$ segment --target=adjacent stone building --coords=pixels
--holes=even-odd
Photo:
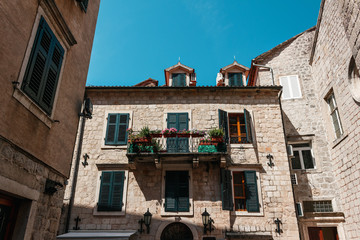
[[[229,66],[222,68],[225,86],[203,87],[196,87],[195,70],[180,63],[165,70],[166,86],[112,87],[91,86],[86,88],[86,93],[93,103],[93,118],[86,121],[83,133],[80,164],[78,171],[74,166],[72,175],[77,175],[75,195],[71,195],[71,182],[66,191],[66,199],[74,198],[70,219],[70,230],[79,229],[58,237],[64,239],[69,239],[73,236],[84,234],[101,237],[105,234],[127,237],[131,239],[238,239],[299,239],[299,234],[292,191],[287,153],[282,124],[279,96],[282,88],[278,86],[247,86],[245,81],[249,72],[248,68],[235,62]],[[179,135],[172,137],[153,138],[151,143],[140,142],[132,137],[147,126],[152,130],[176,128],[180,130],[193,130],[193,135]],[[195,136],[195,129],[208,131],[217,127],[225,131],[225,143],[206,142]],[[152,214],[149,232],[139,232],[139,221],[147,210]],[[210,214],[212,230],[205,233],[201,215],[206,212]],[[154,141],[161,143],[159,147]]]
[[[83,100],[86,79],[100,0],[91,1],[33,0],[21,1],[5,0],[0,2],[0,73],[0,105],[0,239],[55,239],[58,227],[66,181],[69,176],[79,117]]]

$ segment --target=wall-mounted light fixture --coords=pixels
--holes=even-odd
[[[140,229],[138,230],[141,234],[142,233],[144,232],[143,225],[142,227],[143,223],[144,223],[147,229],[147,230],[148,235],[150,231],[150,227],[152,216],[152,215],[149,211],[149,207],[147,211],[144,215],[144,218],[138,221],[140,222],[138,222],[140,225]]]
[[[270,165],[271,169],[274,165],[273,158],[274,158],[273,155],[269,154],[266,156],[268,158],[269,162],[267,163],[269,167]]]
[[[83,156],[84,160],[82,163],[82,164],[85,168],[88,164],[87,159],[89,159],[90,158],[88,154],[86,152]]]
[[[275,220],[274,221],[276,225],[275,233],[276,231],[279,235],[283,232],[281,228],[282,223],[280,219],[278,218]]]
[[[90,99],[91,98],[86,98],[85,103],[84,101],[84,105],[83,112],[78,116],[82,116],[86,118],[92,119],[93,109],[93,105]]]
[[[207,211],[205,207],[205,210],[202,214],[202,220],[204,227],[204,234],[206,234],[209,229],[210,234],[212,230],[215,230],[212,227],[212,223],[214,223],[213,219],[211,218],[209,213]],[[207,228],[207,225],[209,225],[209,228]]]
[[[49,195],[53,195],[58,189],[58,187],[62,187],[64,186],[60,183],[49,179],[46,179],[45,188],[44,193]]]

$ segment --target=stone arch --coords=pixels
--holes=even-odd
[[[192,234],[193,240],[199,240],[198,234],[195,227],[192,224],[182,221],[180,222],[163,222],[159,227],[157,231],[155,236],[155,240],[161,240],[161,237],[164,230],[168,227],[175,226],[171,224],[181,224],[185,226],[183,227],[187,227],[190,230]]]

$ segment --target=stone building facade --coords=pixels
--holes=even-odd
[[[332,239],[337,234],[340,239],[360,239],[360,234],[358,214],[359,210],[359,181],[358,177],[359,171],[359,104],[360,84],[358,68],[358,53],[356,40],[359,33],[358,6],[357,1],[338,1],[322,0],[317,26],[306,31],[288,40],[271,50],[255,58],[252,63],[269,66],[273,69],[275,83],[284,86],[281,103],[287,144],[293,147],[293,155],[289,159],[292,166],[291,173],[296,175],[298,181],[293,186],[295,201],[300,209],[298,219],[302,239]],[[270,84],[272,80],[270,72],[258,68],[258,85]],[[297,166],[298,161],[303,165]],[[309,157],[304,156],[310,152]],[[308,203],[313,203],[311,208]]]
[[[2,25],[0,31],[0,85],[1,115],[0,124],[0,239],[55,239],[58,227],[64,193],[64,185],[69,175],[78,122],[84,95],[86,78],[99,6],[99,1],[89,1],[32,0],[30,1],[2,1],[0,5],[0,21]]]
[[[93,103],[93,118],[86,121],[83,133],[81,153],[81,163],[77,173],[74,166],[72,174],[77,174],[77,182],[70,219],[70,229],[79,229],[59,237],[66,239],[75,234],[123,234],[132,239],[237,239],[299,239],[299,234],[292,191],[279,99],[280,86],[259,87],[243,86],[241,82],[248,69],[234,64],[227,68],[228,86],[220,87],[204,87],[188,86],[185,81],[188,77],[177,74],[194,74],[194,69],[177,66],[170,69],[168,73],[173,84],[186,84],[182,87],[173,86],[153,87],[87,87],[86,93]],[[170,138],[157,138],[163,144],[160,150],[153,152],[142,149],[134,153],[129,132],[124,142],[121,132],[124,127],[129,128],[136,132],[147,126],[152,130],[176,126],[173,117],[180,117],[187,116],[180,123],[179,128],[205,130],[223,127],[229,134],[226,148],[214,150],[213,145],[202,145],[198,137],[180,138],[176,141],[188,144],[172,148],[174,141]],[[136,231],[140,228],[139,222],[148,208],[152,216],[149,233]],[[204,233],[202,214],[206,211],[213,220],[212,231]],[[112,198],[102,198],[110,185],[110,195],[116,195],[121,206],[113,206]],[[242,135],[234,135],[233,124],[237,124]],[[71,181],[66,190],[66,199],[71,198]],[[116,126],[115,139],[109,135],[111,126]],[[116,194],[115,186],[122,186],[121,194]],[[281,220],[279,233],[275,220]],[[248,121],[246,133],[243,120]],[[115,181],[116,175],[122,180]],[[177,193],[176,188],[183,189]],[[185,121],[188,125],[181,125]],[[270,157],[274,165],[270,164]]]

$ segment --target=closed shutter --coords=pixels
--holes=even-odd
[[[183,130],[188,130],[188,124],[189,126],[188,117],[188,113],[168,113],[167,122],[167,128],[176,128],[178,131]],[[187,138],[181,138],[175,137],[177,138],[168,138],[167,141],[167,151],[170,152],[189,152],[189,139]]]
[[[223,129],[225,134],[225,142],[227,143],[229,138],[228,125],[228,117],[227,112],[220,109],[218,109],[219,121],[219,128]]]
[[[185,87],[186,85],[186,74],[182,73],[176,73],[172,74],[172,86],[175,87]]]
[[[228,73],[229,79],[229,86],[243,86],[242,79],[242,73]]]
[[[43,17],[41,18],[34,44],[25,75],[24,82],[22,88],[27,95],[40,105],[39,106],[48,114],[51,114],[54,99],[56,91],[64,53],[64,50],[47,24]]]
[[[247,143],[252,143],[252,135],[251,120],[251,116],[249,112],[245,108],[244,111],[245,124],[246,130],[246,135]]]
[[[128,134],[126,130],[127,130],[129,122],[129,114],[108,114],[107,124],[107,128],[105,140],[105,144],[108,145],[125,145],[127,144],[127,140]]]
[[[232,181],[231,172],[230,170],[222,169],[220,170],[221,174],[221,189],[222,205],[222,209],[231,211],[233,210],[233,206],[232,187]]]
[[[165,212],[175,212],[179,211],[184,212],[189,211],[189,188],[188,171],[166,171],[165,181]]]
[[[256,172],[254,171],[244,171],[246,188],[246,201],[247,211],[250,212],[258,212],[260,211],[259,206],[258,194],[257,187],[257,181]]]
[[[110,172],[106,171],[102,172],[99,198],[98,207],[98,211],[121,211],[123,203],[122,201],[123,197],[124,179],[124,172],[122,171]]]

